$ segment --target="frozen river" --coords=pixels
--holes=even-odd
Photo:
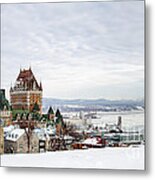
[[[145,121],[145,116],[144,111],[127,111],[125,112],[97,112],[97,117],[99,118],[90,119],[92,118],[87,118],[87,123],[89,124],[93,124],[95,126],[99,126],[103,127],[106,124],[113,123],[117,123],[118,117],[121,116],[122,118],[122,128],[125,130],[131,129],[134,130],[134,129],[139,130],[144,129]],[[72,118],[65,120],[75,124],[79,124],[79,125],[84,123],[84,120],[81,120],[77,118]],[[67,115],[71,115],[73,113],[71,113]],[[78,117],[77,113],[76,116]]]
[[[101,117],[99,119],[95,119],[91,120],[91,123],[95,125],[102,125],[106,123],[116,123],[118,119],[118,116],[121,116],[122,118],[122,125],[123,129],[139,128],[143,128],[145,123],[144,120],[144,112],[139,111],[137,112],[111,112],[99,113],[97,114]]]

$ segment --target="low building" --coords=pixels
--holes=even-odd
[[[5,138],[4,145],[4,153],[27,153],[28,151],[28,140],[27,135],[24,129],[15,129],[9,133]],[[32,133],[30,143],[30,153],[35,153],[39,152],[39,140],[35,133]]]
[[[39,140],[39,152],[44,152],[49,149],[50,139],[49,133],[48,132],[46,128],[37,128],[32,131],[37,135],[37,136]]]
[[[4,111],[0,111],[0,118],[4,120],[4,126],[7,126],[11,124],[12,123],[11,116],[11,111],[9,110],[2,110]]]

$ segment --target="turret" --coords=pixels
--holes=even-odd
[[[42,86],[42,82],[40,82],[40,90],[42,91],[43,90]]]
[[[48,119],[50,120],[54,120],[54,112],[51,106],[50,107],[48,111]]]

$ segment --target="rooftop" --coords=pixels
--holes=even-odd
[[[20,69],[20,72],[16,80],[15,86],[10,88],[11,92],[13,90],[42,90],[42,86],[41,82],[39,85],[38,83],[31,69],[31,68],[27,69]]]
[[[16,129],[12,130],[6,137],[6,140],[13,141],[15,142],[16,141],[25,133],[24,129]]]

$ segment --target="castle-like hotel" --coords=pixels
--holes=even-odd
[[[10,88],[10,100],[12,108],[12,109],[17,110],[27,110],[31,112],[33,110],[34,104],[38,106],[39,107],[39,111],[41,114],[42,106],[42,90],[43,92],[41,81],[39,84],[37,81],[30,67],[30,68],[26,70],[24,69],[22,70],[21,68],[17,78],[14,86]]]

